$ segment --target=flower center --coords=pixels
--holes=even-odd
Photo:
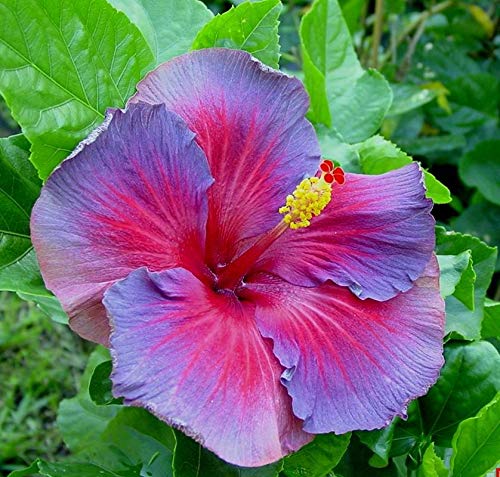
[[[310,225],[312,217],[317,216],[321,213],[331,200],[331,188],[333,183],[336,182],[340,184],[344,184],[344,172],[340,167],[334,168],[330,161],[325,160],[320,165],[321,176],[308,178],[304,179],[295,190],[292,195],[288,195],[286,199],[286,205],[279,209],[279,213],[284,215],[283,221],[292,229],[304,228]]]
[[[320,176],[304,179],[297,187],[293,194],[286,197],[286,205],[280,208],[279,213],[285,217],[273,228],[259,237],[255,243],[232,262],[220,270],[217,274],[216,287],[220,290],[233,290],[240,285],[243,279],[266,249],[288,229],[297,229],[309,226],[313,217],[319,215],[331,200],[331,188],[335,182],[340,185],[345,182],[344,171],[339,167],[334,167],[332,161],[324,160],[320,165]]]

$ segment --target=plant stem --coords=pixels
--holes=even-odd
[[[281,57],[285,60],[291,63],[294,63],[300,65],[300,61],[297,57],[292,54],[291,54],[284,52],[282,54],[281,52]]]
[[[364,51],[364,46],[366,35],[366,19],[368,11],[368,0],[364,0],[363,6],[358,23],[361,28],[361,38],[360,43],[357,49],[357,53],[358,57],[363,65],[364,66],[366,65],[363,63]]]
[[[454,0],[446,0],[430,8],[424,12],[406,27],[396,41],[396,49],[401,45],[414,30],[418,29],[421,24],[426,22],[429,17],[435,14],[439,13],[448,8],[454,4]],[[380,67],[383,67],[391,57],[393,53],[393,49],[386,52],[381,61]]]
[[[426,23],[428,16],[423,19],[409,44],[408,48],[399,68],[397,72],[396,77],[398,81],[402,81],[406,75],[410,67],[412,58],[419,40],[424,32]]]
[[[372,37],[371,64],[373,68],[378,68],[378,52],[380,44],[382,33],[383,20],[384,10],[384,5],[383,0],[376,0],[375,9],[375,20],[373,33]]]
[[[390,36],[390,40],[391,56],[392,62],[394,65],[397,61],[397,43],[396,45],[397,34],[398,18],[396,15],[392,15],[390,19],[389,18]]]

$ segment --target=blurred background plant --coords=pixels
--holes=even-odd
[[[395,97],[379,133],[411,155],[450,189],[452,197],[450,204],[435,205],[435,216],[440,224],[460,232],[476,235],[492,246],[500,245],[500,138],[498,126],[500,55],[500,36],[498,32],[499,3],[483,0],[476,2],[446,0],[441,2],[393,0],[341,0],[340,4],[361,64],[366,68],[377,68],[389,81]],[[14,471],[39,456],[49,461],[67,453],[54,423],[59,402],[75,393],[78,381],[93,346],[81,340],[64,325],[50,320],[37,306],[21,301],[15,294],[3,292],[0,296],[0,472]],[[342,475],[385,475],[388,456],[398,456],[407,451],[416,468],[431,447],[416,435],[422,435],[411,419],[398,429],[393,426],[375,442],[373,437],[356,436],[340,466]],[[301,19],[310,8],[310,2],[303,0],[285,0],[280,20],[281,68],[302,78],[302,58],[298,31]],[[0,137],[20,132],[0,97]],[[352,470],[347,464],[355,448],[372,456],[370,469]],[[497,258],[494,278],[487,293],[490,299],[500,300],[499,274],[500,262]],[[205,1],[213,13],[221,13],[242,1]],[[399,431],[399,445],[380,451],[380,446],[392,439]],[[484,336],[498,347],[493,324],[492,330]],[[441,243],[442,251],[447,257],[446,244]],[[461,417],[475,416],[476,409]],[[462,352],[451,348],[450,354]]]
[[[1,355],[0,368],[0,470],[5,472],[33,460],[41,455],[53,460],[65,452],[56,424],[57,409],[61,400],[74,394],[87,359],[87,354],[92,347],[74,334],[65,326],[55,322],[45,315],[34,305],[22,300],[13,293],[0,292],[0,351]]]

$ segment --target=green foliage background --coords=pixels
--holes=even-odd
[[[498,126],[500,36],[498,32],[498,5],[485,1],[336,0],[243,2],[183,0],[98,0],[66,2],[59,0],[0,0],[0,137],[0,198],[0,382],[0,472],[16,477],[32,475],[79,477],[136,476],[354,477],[358,476],[475,477],[484,475],[500,462],[500,359],[499,355],[500,315],[499,261],[495,247],[500,243],[500,138]],[[277,463],[254,470],[228,465],[181,433],[174,431],[143,410],[124,407],[111,394],[109,352],[82,341],[65,327],[66,316],[41,279],[29,234],[29,214],[42,184],[56,165],[102,120],[106,106],[123,106],[144,74],[160,63],[189,50],[215,46],[247,50],[272,67],[278,67],[302,79],[312,100],[309,118],[316,128],[324,156],[338,162],[348,171],[379,174],[417,160],[426,168],[427,195],[435,201],[437,251],[441,272],[441,292],[447,303],[445,362],[439,380],[425,396],[410,403],[407,421],[397,418],[382,430],[341,435],[321,435],[305,448]]]

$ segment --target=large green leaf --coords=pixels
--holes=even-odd
[[[342,9],[342,14],[351,34],[354,35],[361,26],[360,17],[362,16],[367,0],[340,0],[340,4]]]
[[[93,447],[100,438],[104,432],[109,423],[121,409],[119,405],[100,406],[96,404],[91,400],[88,389],[90,381],[96,367],[101,363],[109,360],[109,351],[102,347],[97,347],[90,357],[84,373],[81,379],[79,392],[75,397],[61,401],[57,419],[57,424],[65,443],[73,453],[78,453]]]
[[[486,126],[495,127],[498,120],[497,104],[499,95],[498,80],[494,75],[479,72],[479,63],[473,61],[460,50],[449,51],[448,48],[453,48],[452,43],[446,42],[436,42],[432,51],[427,59],[431,59],[434,54],[442,55],[440,77],[450,76],[454,78],[445,82],[446,87],[451,93],[449,99],[452,115],[436,106],[429,108],[433,120],[440,128],[453,134],[460,134],[471,133],[480,126]]]
[[[397,141],[406,151],[413,155],[423,156],[436,155],[441,156],[446,153],[452,151],[456,151],[466,146],[466,138],[462,135],[451,135],[427,136],[411,139],[398,138]]]
[[[480,409],[492,399],[500,388],[500,357],[494,346],[487,342],[455,343],[445,346],[445,363],[438,381],[431,389],[427,395],[420,399],[422,416],[426,434],[432,435],[436,444],[442,446],[449,447],[454,433],[461,421],[475,415]]]
[[[426,70],[422,68],[421,74],[434,73],[433,78],[439,78],[445,81],[446,85],[455,79],[467,75],[474,75],[481,72],[480,62],[474,61],[468,54],[467,56],[456,42],[442,41],[436,41],[431,49],[423,49],[424,56],[421,59],[425,62]]]
[[[245,2],[214,18],[202,28],[194,40],[193,49],[200,49],[214,47],[222,47],[247,51],[264,63],[274,68],[278,68],[279,52],[278,20],[282,6],[280,0],[265,0],[258,2]]]
[[[23,278],[12,272],[12,268],[31,252],[32,247],[30,237],[30,215],[32,207],[40,192],[41,184],[36,175],[35,171],[29,161],[29,142],[21,135],[0,139],[0,289],[15,291],[19,285],[16,278]],[[39,276],[29,275],[22,282],[36,281],[33,285],[44,286],[40,283]]]
[[[461,422],[453,438],[452,444],[454,451],[451,461],[451,470],[453,477],[481,477],[497,465],[500,457],[500,392],[494,399],[479,412],[477,416]]]
[[[32,476],[37,474],[39,470],[39,464],[40,460],[38,458],[37,460],[27,467],[23,469],[19,469],[9,473],[7,477],[27,477]]]
[[[474,285],[476,277],[473,267],[472,256],[469,249],[457,255],[437,255],[440,271],[440,286],[441,294],[444,298],[453,295],[471,310],[474,310]]]
[[[34,302],[38,308],[55,322],[68,325],[69,321],[69,318],[62,308],[60,303],[55,296],[52,295],[47,289],[41,294],[37,293],[17,291],[17,294],[21,299]]]
[[[412,84],[391,84],[391,88],[393,92],[393,100],[390,108],[388,112],[388,116],[403,114],[418,108],[431,101],[437,96],[436,92],[430,89],[426,89]]]
[[[392,143],[377,135],[363,142],[353,146],[359,154],[362,171],[366,174],[381,174],[396,169],[400,168],[412,162],[412,158]],[[426,190],[426,196],[438,204],[447,203],[451,201],[450,191],[430,173],[424,170],[424,175]]]
[[[470,249],[476,279],[474,289],[474,310],[470,310],[463,302],[453,295],[446,298],[446,331],[453,337],[459,337],[471,340],[480,339],[481,322],[483,318],[484,300],[496,265],[496,250],[475,237],[469,235],[447,231],[441,227],[436,228],[437,251],[438,255],[456,255]]]
[[[492,246],[500,247],[500,206],[494,204],[485,200],[470,204],[457,218],[451,220],[451,225],[454,230],[478,237],[486,243]],[[500,271],[500,257],[497,255],[496,271]]]
[[[240,467],[224,462],[215,455],[179,431],[174,431],[176,440],[175,452],[173,462],[173,476],[178,477],[277,477],[283,466],[283,462],[281,461],[261,467],[250,468]]]
[[[364,71],[356,56],[348,29],[337,0],[316,0],[309,12],[303,18],[300,28],[300,32],[305,78],[305,84],[311,98],[310,118],[329,127],[335,127],[347,142],[360,142],[372,135],[379,127],[391,104],[392,92],[388,83],[380,73],[374,70]]]
[[[322,157],[339,163],[346,172],[361,173],[360,158],[356,148],[344,142],[344,140],[336,130],[327,128],[323,125],[317,124],[315,128],[320,146]]]
[[[499,80],[493,75],[486,73],[473,73],[460,76],[446,83],[446,87],[451,91],[450,100],[456,103],[483,113],[493,118],[497,118],[498,112],[497,108],[499,97]]]
[[[200,0],[107,0],[116,8],[124,12],[141,31],[147,40],[155,56],[157,65],[189,50],[198,32],[213,16],[210,10]]]
[[[45,288],[42,278],[40,274],[39,268],[35,253],[29,241],[26,241],[27,250],[16,259],[15,258],[11,261],[0,267],[0,290],[4,290],[25,293],[35,296],[51,296]],[[0,260],[6,255],[0,246]]]
[[[99,440],[90,448],[85,451],[84,455],[94,463],[105,466],[110,466],[114,469],[121,469],[140,468],[140,476],[157,477],[172,477],[172,463],[175,440],[172,429],[142,408],[123,407],[109,423]]]
[[[285,458],[283,473],[288,477],[300,477],[304,476],[313,477],[324,477],[337,465],[346,451],[350,441],[351,433],[341,435],[327,434],[316,436],[313,441],[295,453]]]
[[[89,132],[103,120],[103,114],[108,106],[121,107],[134,92],[135,86],[146,70],[154,64],[153,55],[143,36],[124,14],[117,11],[104,0],[95,0],[67,2],[63,0],[0,0],[0,16],[2,23],[0,38],[0,89],[14,117],[31,143],[31,159],[42,178],[46,178],[56,165],[60,163]]]
[[[45,477],[142,477],[141,468],[129,469],[120,471],[112,470],[106,467],[89,463],[71,462],[50,463],[38,458],[34,463],[27,468],[22,470],[18,470],[10,473],[8,477],[26,477],[36,475],[41,475]]]
[[[0,139],[0,290],[16,291],[22,299],[34,301],[44,312],[57,321],[65,323],[67,318],[56,298],[45,288],[39,269],[38,263],[30,239],[30,216],[32,207],[40,192],[41,183],[37,176],[36,171],[29,160],[29,142],[21,135]]]
[[[462,181],[467,185],[478,188],[482,195],[492,202],[500,205],[500,162],[499,158],[500,148],[500,139],[498,140],[490,140],[479,143],[470,151],[460,159],[460,165],[459,170]]]
[[[76,459],[101,466],[105,469],[111,469],[119,475],[132,469],[139,475],[147,475],[153,477],[168,477],[172,475],[171,466],[175,441],[172,429],[144,409],[125,407],[117,404],[99,405],[92,401],[89,390],[96,371],[104,364],[109,363],[109,351],[99,346],[90,357],[87,367],[82,378],[79,392],[75,397],[61,402],[57,422],[65,443],[69,447]]]

